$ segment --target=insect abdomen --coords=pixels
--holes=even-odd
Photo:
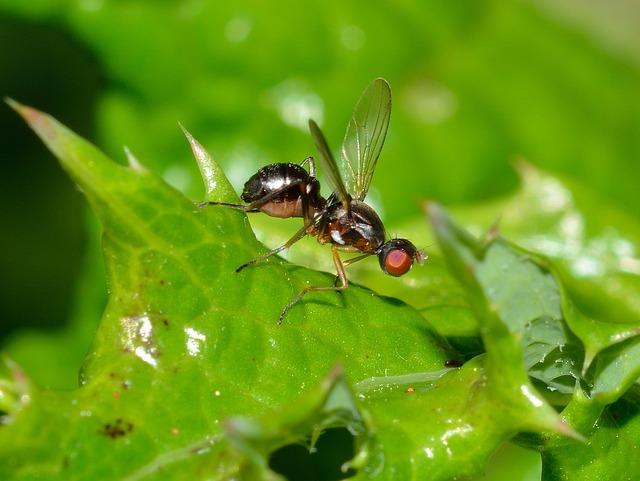
[[[291,192],[291,194],[299,195],[300,189],[300,184],[304,184],[308,183],[310,179],[308,174],[304,168],[296,164],[288,163],[274,163],[266,166],[260,169],[245,183],[243,192],[241,196],[242,200],[248,203],[253,202],[284,188],[281,195],[285,196]],[[290,185],[292,186],[292,190],[285,189]]]

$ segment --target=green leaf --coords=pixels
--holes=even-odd
[[[317,384],[338,360],[350,380],[441,369],[449,354],[420,315],[409,307],[354,285],[343,295],[312,295],[291,311],[282,327],[276,321],[281,307],[307,283],[331,285],[334,277],[293,266],[276,259],[236,275],[233,268],[264,249],[254,239],[244,214],[224,208],[199,208],[150,172],[135,165],[119,166],[50,117],[35,110],[13,104],[59,158],[62,164],[84,191],[103,224],[110,299],[82,372],[82,388],[68,392],[33,390],[28,404],[0,429],[2,478],[38,476],[85,479],[134,476],[144,467],[166,459],[179,459],[170,472],[196,473],[194,466],[213,464],[228,443],[220,427],[230,415],[259,416],[280,406],[292,405],[307,388]],[[235,457],[227,472],[234,472],[242,459]],[[197,460],[184,454],[199,445]],[[104,452],[110,452],[108,465],[100,461]]]
[[[590,401],[580,391],[563,413],[563,417],[587,436],[586,443],[578,443],[571,440],[552,437],[542,446],[543,479],[553,481],[589,481],[603,479],[637,479],[640,474],[640,462],[636,454],[640,446],[640,399],[637,388],[632,390],[624,397],[604,409],[601,404]]]
[[[567,322],[571,329],[580,339],[585,347],[585,361],[583,367],[583,372],[590,367],[594,359],[605,350],[640,334],[640,323],[634,320],[627,322],[609,322],[605,320],[590,318],[577,309],[572,301],[563,289],[563,311],[565,312]]]
[[[640,327],[640,305],[635,301],[640,295],[640,258],[635,246],[640,245],[640,224],[637,219],[621,212],[589,190],[545,173],[528,164],[520,163],[521,189],[509,198],[485,205],[457,210],[456,214],[477,232],[481,226],[493,222],[499,215],[501,233],[515,243],[552,261],[555,275],[561,280],[559,285],[565,321],[584,344],[586,353],[585,368],[598,352],[611,345],[638,334]]]
[[[468,289],[471,303],[480,322],[480,331],[487,351],[496,364],[502,362],[507,358],[521,366],[522,370],[545,385],[548,390],[571,393],[580,373],[582,353],[580,344],[565,326],[561,310],[559,287],[552,273],[531,255],[510,245],[491,231],[483,241],[478,241],[467,232],[453,223],[437,205],[430,204],[429,215],[444,254],[451,264],[453,272]],[[504,351],[504,357],[502,361],[493,354]]]
[[[110,299],[82,373],[82,388],[67,393],[30,388],[21,409],[10,412],[0,432],[2,467],[3,478],[51,477],[58,478],[192,479],[215,469],[216,479],[280,479],[268,467],[269,454],[286,443],[316,440],[323,429],[343,425],[356,435],[355,458],[344,466],[356,469],[357,479],[396,479],[399,472],[409,479],[441,479],[478,474],[496,447],[519,431],[551,432],[576,435],[535,392],[525,373],[521,349],[508,325],[523,326],[533,311],[530,307],[519,313],[487,304],[467,266],[477,264],[485,282],[494,286],[489,266],[503,262],[512,254],[496,250],[497,258],[480,267],[484,247],[441,215],[435,223],[438,237],[472,294],[470,302],[479,318],[488,356],[472,360],[460,369],[442,369],[452,354],[418,312],[405,305],[354,285],[343,296],[312,296],[289,313],[284,325],[277,325],[276,318],[284,302],[309,282],[331,284],[333,277],[297,267],[276,259],[237,275],[233,267],[263,250],[252,234],[244,214],[226,208],[196,206],[130,158],[130,167],[117,165],[47,115],[16,103],[12,104],[56,154],[86,194],[103,223]],[[203,171],[216,172],[204,180],[210,198],[233,200],[233,193],[211,157],[187,134]],[[355,383],[355,398],[337,371],[321,382],[336,361],[344,366],[345,377]],[[525,274],[544,287],[550,281],[525,265]],[[99,453],[109,452],[109,464],[102,463]],[[502,412],[498,423],[492,413],[494,408]]]
[[[292,406],[288,406],[259,420],[243,417],[230,418],[226,429],[232,444],[245,455],[247,461],[266,479],[273,475],[269,473],[267,462],[271,453],[289,443],[307,442],[310,450],[314,449],[315,444],[323,431],[330,428],[339,427],[347,428],[357,446],[355,458],[340,467],[341,472],[346,472],[353,468],[360,468],[368,462],[369,427],[359,411],[351,390],[343,378],[341,368],[334,368],[326,379]],[[255,476],[247,479],[259,479]]]
[[[362,405],[373,415],[376,432],[372,457],[374,462],[359,473],[356,479],[412,479],[447,480],[477,475],[483,472],[488,459],[503,442],[521,430],[551,429],[567,433],[571,432],[541,400],[535,396],[533,389],[527,392],[528,384],[514,385],[511,377],[519,367],[509,359],[498,371],[487,369],[488,358],[480,355],[459,369],[453,369],[444,375],[434,373],[433,379],[416,381],[408,385],[401,381],[394,388],[389,386],[389,380],[380,380],[382,387],[372,394],[361,393]],[[540,406],[534,406],[532,400]]]
[[[553,480],[608,479],[616,470],[616,465],[637,448],[636,437],[637,396],[629,391],[640,374],[637,337],[627,338],[630,334],[618,325],[588,319],[576,309],[553,270],[548,270],[537,256],[518,249],[509,248],[505,242],[491,237],[483,243],[476,242],[453,224],[436,206],[431,206],[431,215],[437,235],[450,243],[442,246],[462,282],[469,286],[479,320],[483,320],[482,312],[495,311],[518,343],[524,333],[524,357],[530,375],[545,382],[547,387],[565,394],[572,392],[581,376],[581,344],[569,329],[573,329],[580,338],[595,340],[591,347],[597,346],[595,358],[586,374],[589,399],[578,387],[572,399],[562,412],[562,418],[585,437],[584,444],[555,435],[548,435],[540,448],[543,454],[543,478]],[[502,340],[489,338],[488,333],[497,326],[490,323],[480,328],[490,357],[492,345]],[[640,468],[633,463],[627,470],[630,479],[636,478]],[[589,328],[599,330],[594,334],[588,334]],[[620,418],[624,419],[618,427],[616,421]],[[528,357],[539,363],[528,362]],[[619,338],[614,336],[616,326]]]
[[[637,336],[631,339],[618,343],[602,351],[596,356],[592,371],[587,374],[587,378],[590,382],[591,387],[589,394],[593,401],[605,405],[615,402],[640,378],[640,337]]]

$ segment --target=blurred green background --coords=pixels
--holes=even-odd
[[[369,197],[389,224],[419,218],[419,200],[432,197],[447,204],[476,203],[513,191],[518,184],[512,161],[520,157],[547,170],[581,182],[630,215],[640,215],[640,2],[633,0],[429,1],[293,2],[177,0],[0,0],[0,93],[45,110],[104,149],[112,158],[124,162],[124,144],[148,167],[196,200],[202,195],[197,169],[176,122],[180,121],[215,155],[237,188],[260,166],[275,161],[298,161],[315,152],[304,127],[310,115],[321,123],[334,149],[339,145],[352,107],[361,91],[377,75],[389,79],[394,95],[391,128]],[[0,262],[0,336],[6,349],[25,362],[77,366],[85,353],[106,298],[96,224],[82,197],[42,145],[9,108],[0,108],[2,143]],[[76,380],[54,375],[37,379],[47,385],[71,388]],[[53,348],[56,339],[64,339],[66,349]]]

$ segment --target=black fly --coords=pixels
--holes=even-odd
[[[421,265],[427,256],[406,239],[386,239],[384,225],[374,209],[364,203],[387,132],[391,109],[391,90],[385,79],[377,78],[369,85],[358,101],[346,130],[341,150],[341,169],[339,169],[326,140],[319,127],[313,120],[309,120],[309,127],[319,155],[319,159],[334,192],[325,200],[319,193],[320,187],[315,174],[315,163],[311,156],[300,165],[288,163],[271,164],[262,168],[246,182],[241,198],[247,205],[213,203],[252,212],[261,211],[273,217],[303,217],[303,227],[284,244],[238,267],[236,273],[289,247],[306,235],[314,235],[321,244],[330,243],[340,285],[306,287],[285,306],[279,317],[280,324],[288,311],[310,291],[341,291],[349,287],[344,267],[373,255],[377,255],[381,269],[391,276],[401,276],[410,270],[415,260]],[[359,252],[359,256],[343,261],[338,251]],[[302,167],[309,163],[309,173]]]

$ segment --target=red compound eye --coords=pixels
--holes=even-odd
[[[385,269],[387,273],[393,276],[401,276],[410,270],[414,259],[405,251],[401,249],[392,249],[387,254],[384,261]]]

